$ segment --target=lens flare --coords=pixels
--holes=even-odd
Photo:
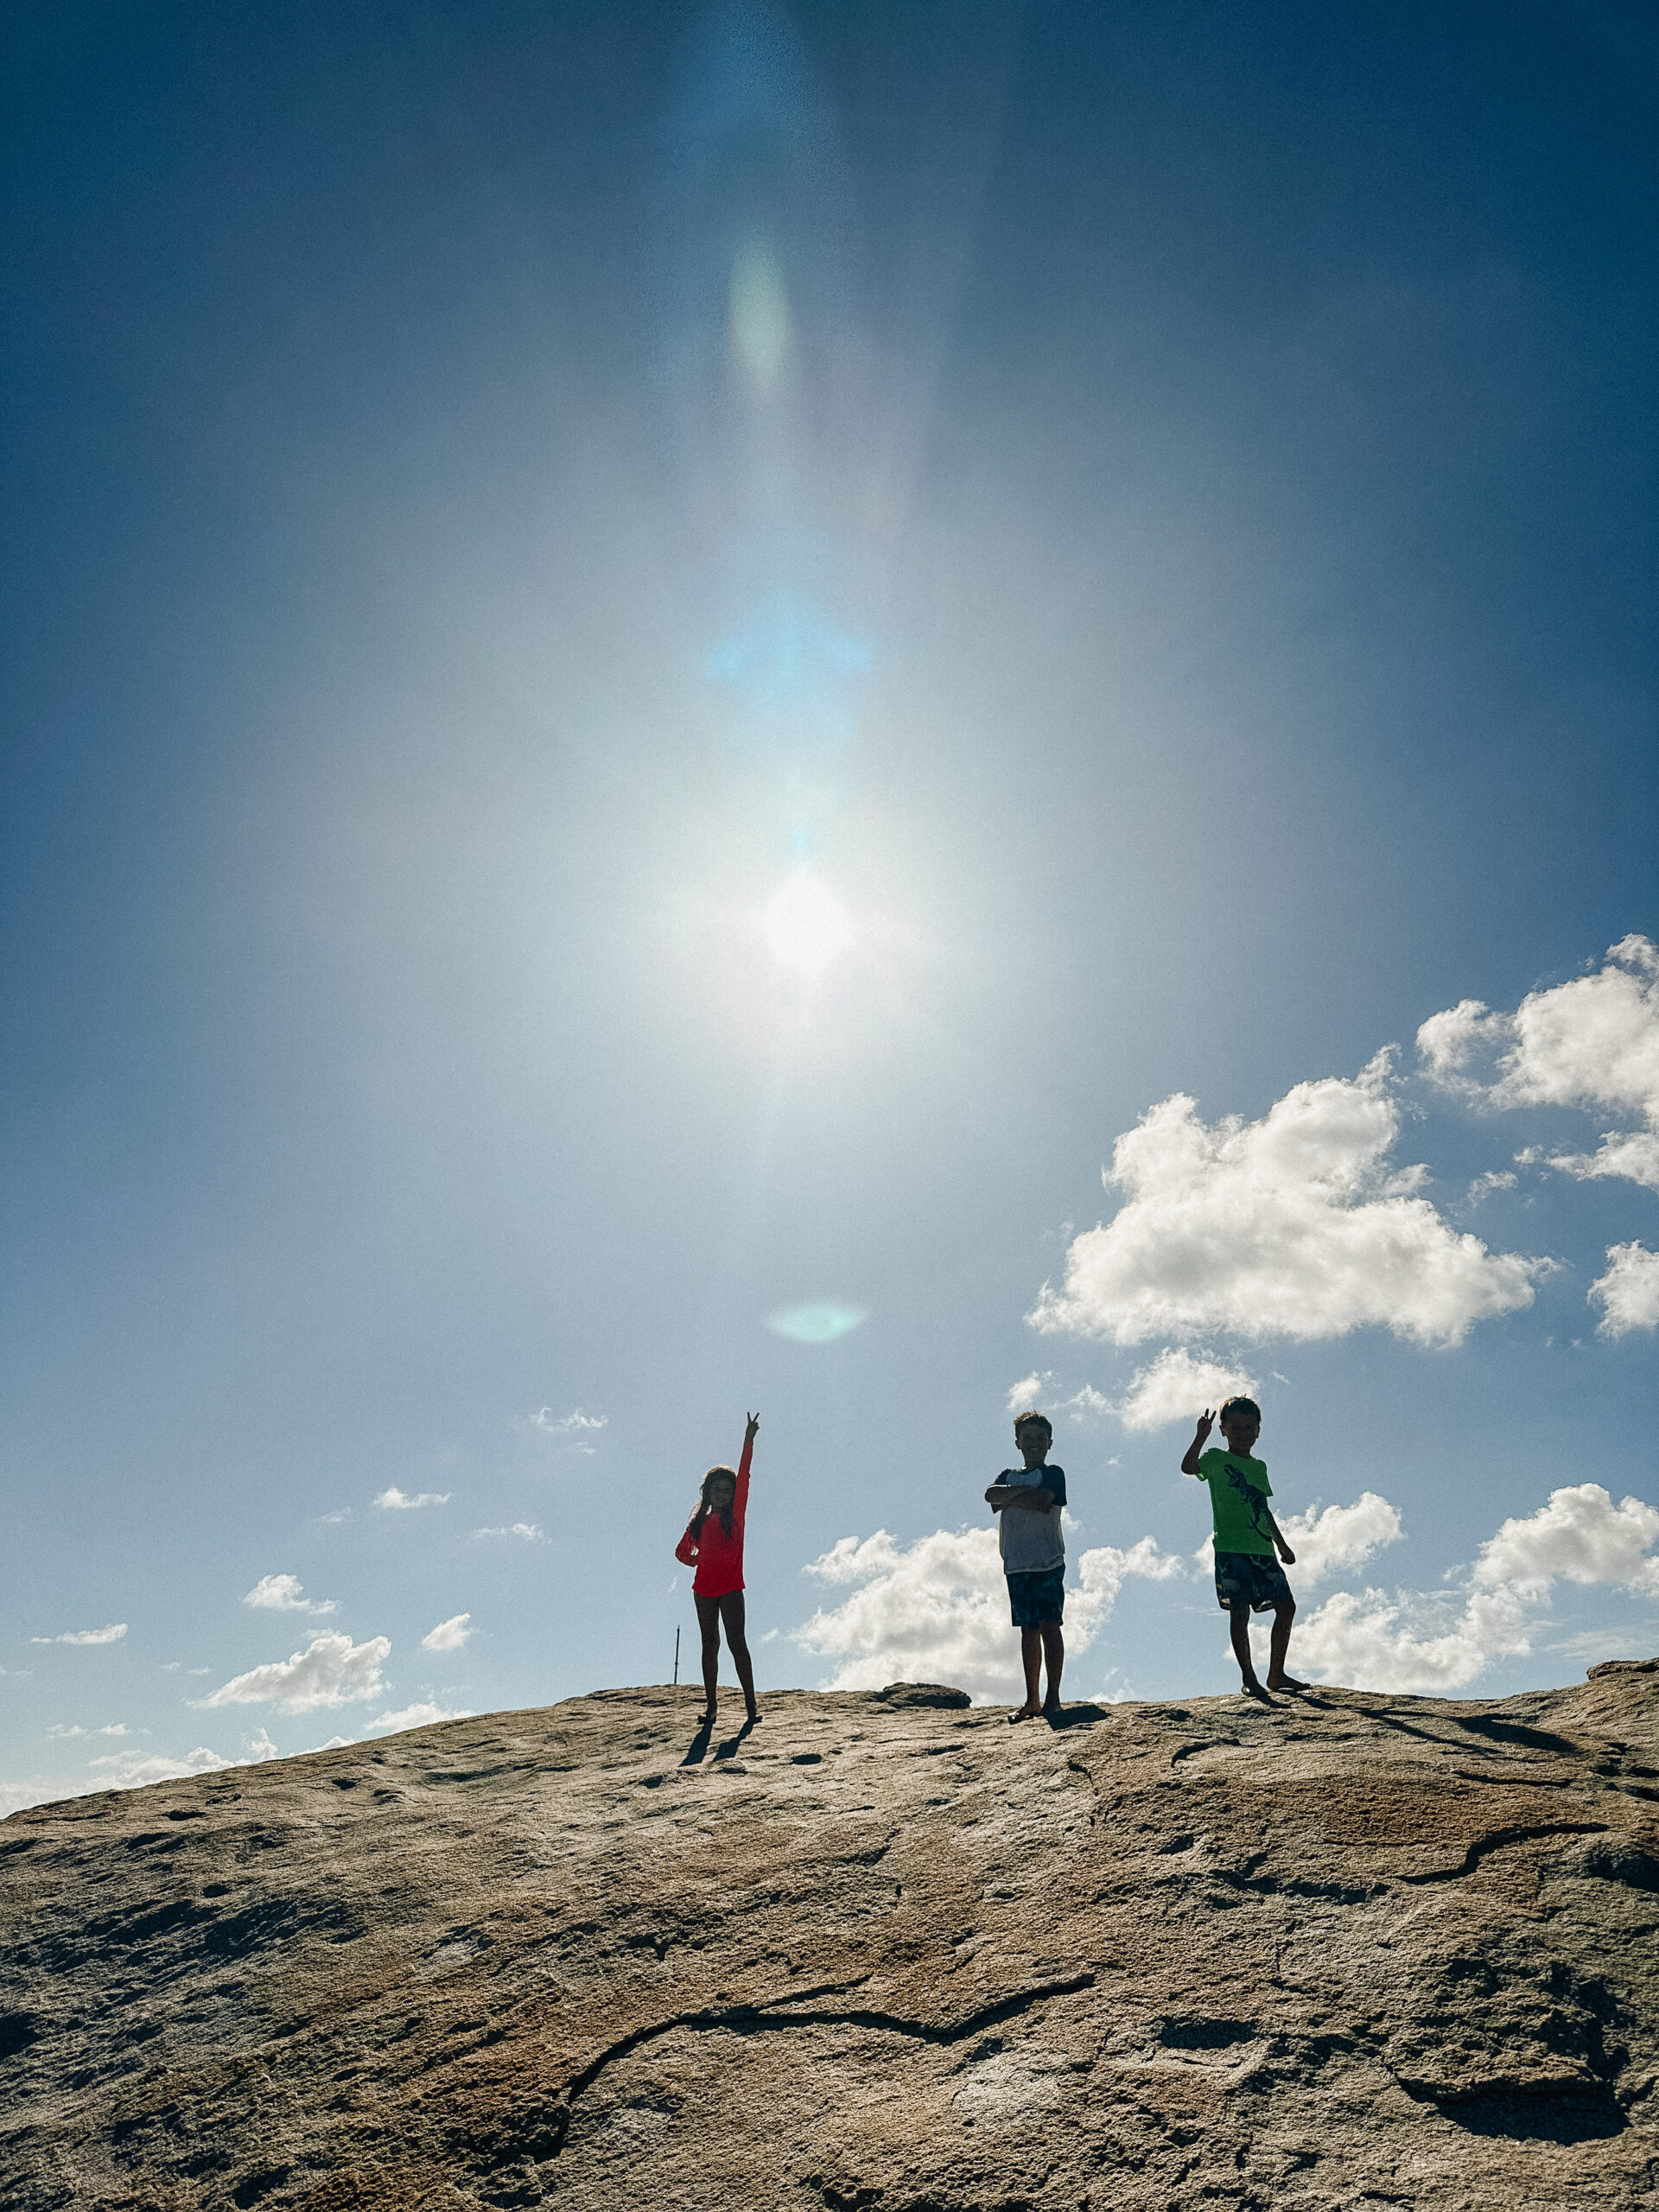
[[[834,1342],[860,1326],[868,1317],[867,1309],[825,1301],[810,1303],[779,1311],[767,1317],[766,1325],[773,1333],[799,1344],[817,1346]]]
[[[832,893],[814,877],[803,872],[791,878],[770,899],[761,917],[761,934],[770,951],[781,966],[810,979],[820,976],[852,944],[855,932],[844,909]]]

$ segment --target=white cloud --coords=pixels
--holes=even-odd
[[[579,1407],[563,1416],[556,1416],[550,1408],[543,1406],[529,1417],[529,1425],[544,1433],[556,1437],[581,1439],[601,1431],[608,1425],[608,1416],[589,1414]]]
[[[1637,1595],[1659,1594],[1659,1560],[1646,1555],[1659,1535],[1659,1511],[1632,1497],[1616,1506],[1601,1485],[1587,1484],[1558,1490],[1531,1516],[1507,1520],[1484,1546],[1461,1592],[1338,1592],[1297,1624],[1292,1666],[1326,1681],[1371,1688],[1445,1693],[1468,1686],[1497,1659],[1527,1656],[1545,1621],[1554,1580],[1623,1588]]]
[[[1045,1411],[1051,1418],[1062,1413],[1079,1425],[1115,1410],[1111,1401],[1087,1382],[1069,1397],[1056,1399],[1051,1395],[1058,1379],[1051,1370],[1031,1374],[1014,1385],[1007,1395],[1007,1404],[1011,1416],[1029,1410]]]
[[[1166,1348],[1132,1377],[1128,1394],[1115,1409],[1127,1427],[1139,1431],[1149,1431],[1196,1417],[1205,1408],[1217,1408],[1229,1395],[1256,1393],[1255,1379],[1241,1367],[1196,1357],[1184,1347]]]
[[[433,1652],[449,1651],[462,1649],[474,1632],[469,1626],[470,1612],[461,1612],[439,1624],[421,1638],[422,1648]]]
[[[475,1529],[473,1532],[474,1538],[513,1537],[526,1542],[536,1543],[546,1541],[545,1538],[538,1525],[522,1522],[506,1526],[495,1526]]]
[[[1637,1241],[1606,1248],[1607,1271],[1591,1285],[1587,1297],[1604,1305],[1604,1314],[1597,1333],[1616,1338],[1636,1330],[1659,1327],[1659,1252],[1650,1251]]]
[[[1516,1187],[1518,1178],[1512,1171],[1487,1171],[1471,1181],[1467,1191],[1465,1202],[1471,1206],[1478,1205],[1492,1193]]]
[[[1084,1384],[1071,1397],[1062,1402],[1058,1409],[1065,1413],[1076,1423],[1082,1423],[1116,1410],[1111,1401],[1090,1385]]]
[[[1309,1509],[1301,1515],[1281,1517],[1279,1524],[1297,1556],[1297,1580],[1311,1583],[1324,1580],[1334,1573],[1358,1566],[1383,1547],[1399,1540],[1402,1533],[1400,1513],[1385,1497],[1367,1490],[1352,1505]]]
[[[375,1507],[392,1510],[412,1510],[432,1505],[440,1505],[448,1503],[453,1494],[421,1493],[411,1497],[392,1484],[377,1495],[372,1502]]]
[[[302,1594],[302,1583],[290,1573],[264,1575],[243,1598],[245,1605],[259,1609],[300,1611],[315,1615],[330,1614],[339,1610],[337,1601],[306,1599]]]
[[[117,1789],[126,1789],[219,1771],[233,1764],[206,1746],[199,1746],[183,1758],[128,1751],[99,1756],[78,1773],[29,1777],[0,1782],[0,1818],[26,1808]]]
[[[804,1649],[841,1661],[827,1688],[878,1688],[894,1680],[932,1680],[965,1689],[978,1701],[1004,1700],[1020,1694],[1020,1640],[1009,1623],[1007,1589],[995,1529],[978,1529],[953,1533],[940,1529],[903,1548],[883,1529],[867,1538],[844,1537],[805,1570],[830,1583],[851,1586],[851,1594],[838,1606],[817,1612],[793,1637]],[[1078,1586],[1066,1591],[1065,1628],[1069,1655],[1085,1650],[1103,1625],[1123,1580],[1131,1574],[1161,1580],[1184,1572],[1180,1560],[1160,1554],[1152,1538],[1144,1538],[1126,1551],[1103,1546],[1084,1553],[1077,1562]]]
[[[159,1782],[220,1771],[234,1764],[205,1746],[198,1746],[182,1759],[133,1752],[106,1754],[88,1762],[88,1770],[103,1777],[92,1786],[98,1788],[137,1788]]]
[[[1624,1115],[1642,1126],[1605,1132],[1596,1154],[1551,1155],[1551,1164],[1577,1177],[1623,1177],[1659,1190],[1659,949],[1645,937],[1631,934],[1610,948],[1603,968],[1564,984],[1527,995],[1513,1014],[1494,1012],[1471,998],[1431,1017],[1418,1030],[1418,1048],[1432,1077],[1495,1109],[1555,1104]]]
[[[1599,1484],[1588,1483],[1553,1491],[1547,1504],[1525,1519],[1509,1519],[1483,1547],[1472,1578],[1477,1588],[1510,1588],[1534,1600],[1547,1596],[1551,1580],[1558,1576],[1577,1584],[1611,1584],[1659,1594],[1659,1560],[1644,1555],[1659,1536],[1659,1510],[1629,1495],[1615,1509],[1608,1491]]]
[[[81,1737],[87,1732],[81,1724],[52,1724],[45,1732],[49,1738],[64,1739]]]
[[[278,1748],[265,1728],[262,1726],[247,1741],[249,1758],[252,1762],[260,1762],[279,1756]]]
[[[1130,1194],[1111,1222],[1078,1235],[1069,1249],[1063,1290],[1046,1286],[1030,1319],[1037,1328],[1105,1338],[1122,1344],[1224,1331],[1244,1340],[1331,1338],[1372,1324],[1426,1345],[1457,1345],[1473,1323],[1531,1303],[1533,1279],[1547,1264],[1516,1255],[1494,1255],[1473,1235],[1455,1233],[1421,1192],[1424,1169],[1389,1170],[1387,1157],[1398,1135],[1399,1109],[1389,1089],[1389,1055],[1383,1052],[1353,1081],[1332,1077],[1296,1085],[1255,1123],[1234,1116],[1206,1127],[1190,1097],[1178,1093],[1154,1107],[1116,1142],[1108,1180]]]
[[[365,1731],[384,1729],[397,1731],[415,1728],[442,1721],[473,1717],[469,1709],[446,1709],[433,1702],[416,1702],[399,1710],[385,1712],[366,1725]]]
[[[1300,1617],[1293,1641],[1292,1668],[1324,1682],[1373,1689],[1447,1694],[1467,1686],[1497,1658],[1527,1654],[1531,1639],[1523,1611],[1515,1600],[1468,1598],[1459,1611],[1453,1598],[1403,1592],[1392,1598],[1371,1588],[1362,1594],[1338,1591],[1308,1617]]]
[[[206,1707],[239,1703],[270,1702],[293,1712],[342,1705],[377,1696],[383,1688],[380,1670],[391,1649],[390,1639],[378,1636],[355,1645],[346,1633],[333,1630],[315,1636],[304,1652],[292,1654],[286,1661],[266,1662],[232,1679],[199,1702]]]
[[[30,1638],[34,1644],[58,1643],[73,1646],[94,1646],[110,1644],[124,1638],[128,1632],[128,1624],[113,1624],[99,1629],[64,1632],[54,1637],[36,1637]]]

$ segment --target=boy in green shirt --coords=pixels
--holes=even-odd
[[[1241,1669],[1243,1693],[1262,1699],[1266,1694],[1254,1669],[1249,1629],[1250,1611],[1274,1611],[1267,1689],[1297,1690],[1307,1686],[1287,1674],[1285,1664],[1296,1603],[1277,1559],[1294,1565],[1295,1555],[1285,1541],[1266,1502],[1271,1491],[1264,1463],[1252,1456],[1262,1420],[1259,1407],[1248,1396],[1234,1396],[1222,1405],[1218,1418],[1227,1450],[1202,1450],[1215,1418],[1207,1408],[1198,1419],[1195,1436],[1181,1463],[1182,1472],[1205,1481],[1210,1487],[1214,1520],[1215,1580],[1218,1603],[1230,1614],[1231,1645]]]

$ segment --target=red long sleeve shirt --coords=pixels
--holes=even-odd
[[[746,1436],[738,1471],[730,1536],[725,1533],[717,1512],[705,1514],[699,1534],[694,1535],[692,1524],[689,1524],[675,1552],[680,1562],[696,1567],[693,1587],[695,1594],[715,1598],[743,1590],[743,1541],[753,1439]]]

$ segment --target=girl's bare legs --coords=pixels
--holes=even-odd
[[[746,1611],[744,1592],[734,1592],[716,1600],[720,1615],[725,1624],[728,1646],[744,1694],[747,1719],[752,1722],[760,1718],[755,1697],[752,1662],[746,1638]],[[711,1693],[709,1702],[712,1712],[714,1700]]]
[[[702,1719],[711,1725],[716,1711],[720,1622],[722,1599],[693,1594],[702,1640],[702,1669],[705,1695],[705,1710]]]

